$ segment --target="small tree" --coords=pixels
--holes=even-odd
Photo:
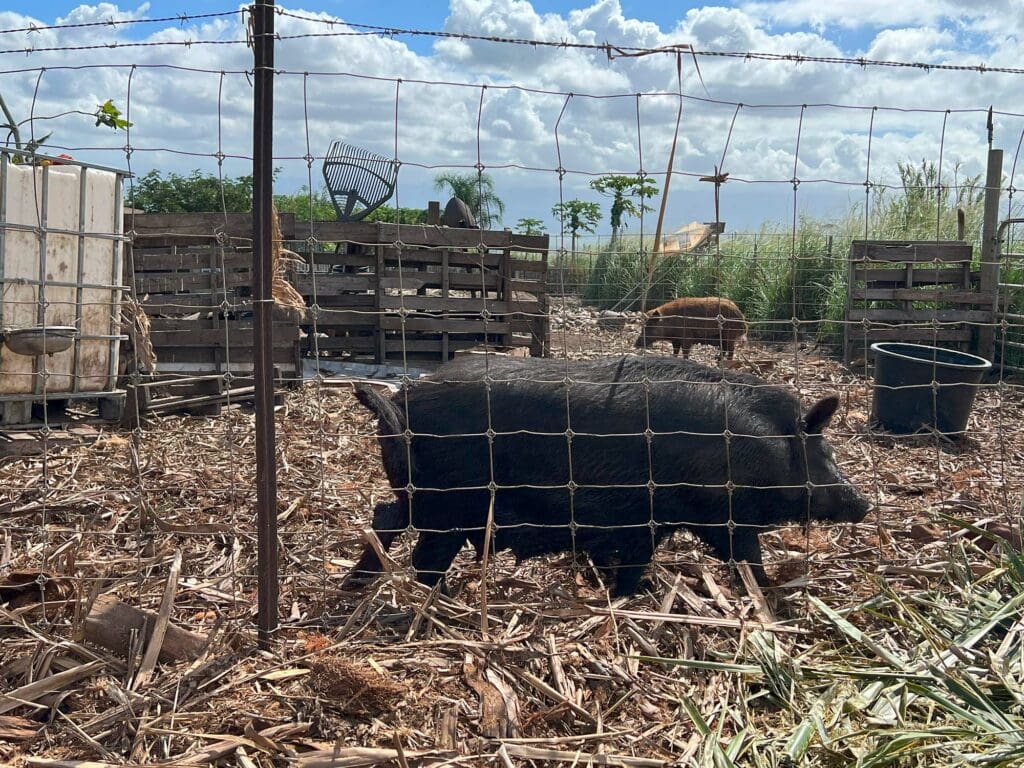
[[[437,175],[434,180],[434,187],[438,190],[450,190],[451,194],[465,202],[481,227],[487,229],[501,221],[505,207],[503,201],[495,194],[493,178],[489,174],[468,172],[464,173],[446,172]]]
[[[620,230],[626,225],[622,222],[626,216],[639,216],[641,212],[646,212],[654,210],[645,204],[644,200],[654,197],[659,191],[652,179],[640,176],[606,175],[591,181],[590,186],[604,196],[611,197],[610,220],[612,231],[611,239],[613,244],[617,241]],[[634,202],[633,198],[637,198],[638,202]]]
[[[536,235],[543,234],[543,224],[542,220],[535,218],[520,218],[517,222],[516,229],[526,235]]]
[[[327,191],[323,188],[311,193],[308,187],[303,185],[298,192],[291,194],[282,194],[274,195],[274,204],[279,214],[286,213],[293,213],[298,221],[334,220],[336,213]]]
[[[221,179],[217,176],[197,170],[186,176],[170,173],[165,177],[155,168],[137,180],[132,187],[128,203],[148,213],[223,212],[247,212],[251,209],[253,189],[252,176]]]
[[[563,228],[568,229],[571,234],[571,250],[574,255],[577,249],[577,236],[580,231],[589,232],[594,232],[597,224],[602,216],[598,203],[590,202],[577,199],[573,199],[555,205],[552,209],[552,215],[558,218],[562,223]]]
[[[396,208],[386,205],[381,205],[367,216],[363,221],[372,222],[412,224],[425,224],[427,220],[427,211],[422,209],[402,207]]]

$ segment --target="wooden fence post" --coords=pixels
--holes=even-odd
[[[1002,175],[1003,151],[999,149],[990,149],[989,153],[986,179],[981,251],[980,278],[981,307],[991,310],[991,318],[988,324],[983,325],[979,328],[977,354],[990,360],[994,360],[995,344],[995,324],[998,311],[998,286],[1000,265],[997,261],[998,245],[996,241],[998,229],[998,211],[1000,198]]]

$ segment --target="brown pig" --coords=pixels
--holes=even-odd
[[[676,355],[682,350],[683,357],[688,357],[691,348],[697,344],[706,344],[719,347],[728,359],[732,359],[734,350],[738,342],[744,339],[747,332],[747,324],[743,314],[733,301],[719,297],[703,297],[699,298],[679,298],[661,305],[648,313],[644,326],[635,344],[636,348],[649,347],[652,342],[662,340],[671,342]]]

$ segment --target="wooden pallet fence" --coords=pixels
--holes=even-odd
[[[151,323],[151,336],[161,374],[175,373],[191,376],[228,373],[242,376],[252,371],[253,349],[251,218],[246,214],[128,214],[124,228],[133,235],[128,261],[129,279]],[[298,357],[299,323],[291,314],[281,311],[275,319],[273,360],[282,377],[288,380],[302,375]],[[294,228],[294,219],[282,216],[282,229],[290,235]]]
[[[534,355],[544,354],[548,341],[546,281],[548,238],[502,232],[444,228],[435,226],[326,222],[300,223],[297,234],[304,239],[289,244],[289,248],[301,254],[305,263],[292,271],[291,280],[310,308],[310,322],[304,329],[303,356],[429,369],[454,356],[458,351],[485,346],[496,350],[527,346]]]
[[[846,362],[862,361],[870,344],[883,341],[931,344],[968,351],[977,348],[977,326],[994,322],[992,308],[981,292],[979,272],[972,269],[973,253],[971,245],[961,241],[886,241],[854,240],[851,246],[848,273],[848,290],[844,329],[844,358]]]

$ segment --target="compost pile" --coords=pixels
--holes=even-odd
[[[657,553],[649,588],[632,598],[609,601],[595,574],[566,555],[515,564],[501,553],[484,569],[465,551],[450,572],[451,598],[423,589],[400,570],[359,591],[343,586],[375,503],[390,497],[374,437],[376,425],[344,385],[311,384],[291,392],[277,412],[282,628],[266,652],[255,643],[256,565],[253,414],[247,407],[231,408],[215,419],[158,418],[136,433],[110,431],[84,445],[0,465],[3,493],[0,509],[0,705],[0,761],[15,765],[213,764],[298,766],[601,764],[627,766],[694,764],[707,759],[812,755],[841,765],[882,742],[885,727],[913,714],[928,678],[953,697],[944,676],[970,669],[983,693],[992,685],[1015,691],[1021,674],[1004,664],[1022,654],[1013,552],[1019,551],[1018,513],[1024,478],[1023,398],[1012,382],[980,392],[965,441],[955,444],[933,434],[898,439],[869,431],[870,382],[807,345],[770,348],[753,344],[738,351],[735,366],[796,387],[805,402],[838,390],[843,402],[829,434],[842,470],[877,506],[861,525],[786,529],[761,535],[769,575],[778,589],[748,592],[731,582],[729,570],[681,533]],[[596,314],[569,305],[552,317],[552,353],[581,358],[630,351],[638,320],[630,314],[622,331],[599,328]],[[814,713],[848,741],[810,745],[814,729],[801,725]],[[965,641],[966,615],[1004,611]],[[140,609],[150,612],[157,630],[149,636],[128,629]],[[396,564],[407,565],[410,536],[392,550]],[[913,617],[928,615],[928,643]],[[713,362],[713,350],[700,348],[696,357]]]

